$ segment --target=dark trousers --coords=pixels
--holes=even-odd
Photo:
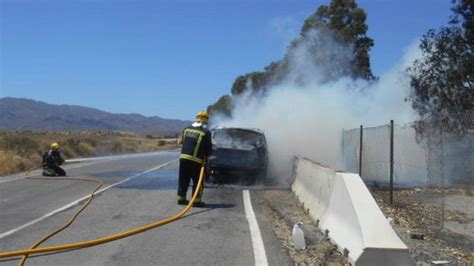
[[[193,181],[193,195],[197,188],[197,184],[198,184],[201,167],[202,165],[198,163],[188,160],[184,159],[180,159],[179,176],[179,185],[177,195],[180,196],[186,197],[187,192],[191,178]],[[202,185],[201,190],[199,196],[198,194],[198,199],[200,199],[202,195]]]
[[[54,171],[55,172],[57,176],[66,176],[66,174],[65,170],[60,167],[56,165],[50,165],[46,166],[46,167]]]

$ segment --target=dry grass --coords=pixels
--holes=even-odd
[[[36,154],[27,157],[16,154],[13,152],[0,150],[0,175],[6,175],[31,169],[36,168],[41,161],[41,157]]]
[[[155,151],[176,148],[176,139],[162,139],[139,136],[135,134],[126,132],[24,132],[17,131],[13,132],[0,132],[0,176],[7,175],[36,168],[40,165],[42,153],[48,150],[51,143],[58,142],[61,148],[62,154],[65,159],[95,156]]]
[[[443,255],[451,261],[456,261],[473,265],[469,263],[474,261],[474,253],[471,249],[472,245],[471,238],[451,232],[445,229],[443,225],[446,221],[451,222],[456,222],[460,224],[468,224],[474,222],[474,217],[469,214],[454,210],[450,210],[443,206],[441,199],[447,195],[462,195],[469,196],[463,188],[452,188],[438,189],[434,188],[412,189],[402,189],[394,191],[394,204],[391,205],[389,199],[389,191],[371,188],[371,192],[384,214],[392,219],[392,225],[401,236],[407,235],[411,231],[424,234],[424,240],[415,240],[405,236],[404,241],[407,245],[412,255],[417,256],[420,254],[430,257],[434,260]]]

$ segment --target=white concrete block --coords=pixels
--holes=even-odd
[[[319,226],[323,230],[329,230],[329,237],[342,251],[345,247],[349,252],[349,261],[357,265],[382,265],[386,266],[397,265],[416,265],[409,254],[406,246],[395,233],[360,177],[356,174],[337,172],[305,158],[298,157],[295,161],[295,176],[292,186],[292,190],[309,210],[313,218],[320,220]]]

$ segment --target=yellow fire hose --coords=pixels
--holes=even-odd
[[[195,191],[191,200],[187,206],[181,211],[177,214],[168,218],[143,226],[132,229],[128,231],[112,235],[106,236],[96,239],[87,241],[53,246],[38,248],[34,249],[34,248],[29,249],[19,250],[4,252],[0,253],[0,258],[6,258],[19,256],[23,256],[33,254],[53,252],[88,247],[97,245],[113,241],[134,235],[157,227],[170,223],[179,219],[183,216],[191,209],[201,190],[204,177],[205,165],[204,163],[200,171],[199,181],[198,182],[196,191]]]
[[[83,210],[87,208],[91,202],[94,196],[94,194],[103,184],[103,182],[99,180],[91,178],[84,178],[62,177],[26,177],[26,179],[49,180],[75,180],[93,182],[97,183],[96,187],[91,191],[90,196],[84,205],[71,217],[67,223],[45,236],[34,244],[30,249],[34,249],[52,237],[65,229],[71,225]],[[18,265],[23,266],[29,256],[24,254],[21,260]]]

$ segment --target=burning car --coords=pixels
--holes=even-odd
[[[267,146],[265,136],[261,130],[256,129],[221,127],[211,129],[212,135],[212,139],[213,149],[212,154],[209,159],[209,167],[211,182],[222,183],[231,183],[242,182],[248,184],[255,183],[257,180],[265,178],[267,169],[268,161]]]

